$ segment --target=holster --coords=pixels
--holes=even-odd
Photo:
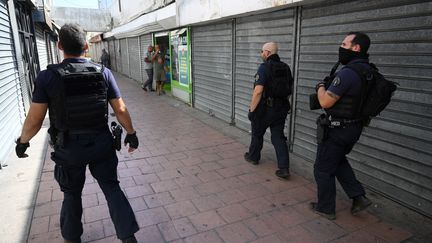
[[[63,132],[58,131],[56,128],[52,127],[51,126],[48,130],[48,132],[50,136],[50,140],[49,142],[50,146],[54,148],[54,149],[65,146],[64,145],[65,133]]]
[[[113,142],[113,147],[118,151],[122,150],[121,149],[121,141],[122,131],[123,131],[121,126],[114,122],[111,123],[111,127]]]
[[[327,138],[328,131],[330,122],[328,118],[325,114],[321,114],[318,118],[316,122],[317,126],[317,131],[316,135],[317,143],[320,144],[326,140]]]

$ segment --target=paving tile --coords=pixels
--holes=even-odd
[[[265,198],[277,207],[284,207],[293,205],[299,203],[295,198],[292,192],[290,191],[285,191],[283,192],[279,192],[265,196]]]
[[[140,175],[143,173],[141,171],[136,169],[137,168],[128,168],[124,169],[118,169],[118,175],[120,178],[125,177],[129,177],[133,176]]]
[[[198,211],[190,201],[182,201],[177,203],[166,205],[165,207],[166,211],[172,219],[175,219],[192,215],[198,212]]]
[[[178,188],[178,186],[175,182],[174,180],[164,180],[166,181],[162,181],[153,183],[150,184],[154,191],[158,193],[161,192],[163,192],[173,190]]]
[[[290,207],[288,208],[278,209],[270,212],[271,217],[285,227],[289,227],[297,225],[305,222],[309,219],[292,208]]]
[[[124,189],[125,188],[129,187],[133,187],[137,185],[136,184],[132,177],[123,177],[125,178],[120,178],[119,183],[120,181],[120,187]]]
[[[142,185],[151,183],[160,181],[159,177],[155,174],[157,173],[149,173],[151,174],[146,174],[137,176],[133,176],[133,180],[135,181],[136,185]]]
[[[165,158],[169,161],[176,160],[185,159],[189,157],[184,153],[180,152],[179,152],[177,153],[172,153],[165,155]]]
[[[254,184],[263,182],[269,177],[267,177],[261,173],[246,173],[248,174],[243,174],[238,176],[239,179],[247,184]]]
[[[337,243],[357,242],[366,243],[388,243],[388,241],[386,241],[374,235],[368,233],[364,231],[357,231],[330,242]]]
[[[98,206],[87,208],[85,208],[83,212],[84,216],[84,222],[88,223],[103,219],[109,218],[110,217],[109,212],[107,205],[98,205]]]
[[[246,208],[240,204],[231,204],[233,205],[229,205],[222,208],[216,209],[216,211],[226,222],[231,223],[241,220],[242,220],[255,216],[253,213]]]
[[[204,212],[209,210],[219,208],[224,206],[225,205],[221,199],[215,195],[213,194],[214,195],[210,195],[192,199],[192,201],[195,206],[200,212]]]
[[[367,212],[363,212],[356,215],[355,216],[351,214],[350,210],[346,209],[348,210],[344,210],[337,213],[335,223],[346,230],[347,231],[354,231],[365,226],[374,224],[374,223],[378,222],[379,219],[371,214]]]
[[[260,184],[249,184],[240,187],[237,189],[241,191],[243,195],[245,195],[247,199],[251,199],[259,197],[262,197],[271,193],[270,191]]]
[[[281,180],[276,178],[276,175],[274,179],[269,179],[264,182],[260,183],[269,190],[274,193],[279,193],[277,192],[285,191],[297,186],[298,185],[295,185],[291,184],[289,180]]]
[[[215,170],[223,168],[222,165],[220,165],[217,161],[214,161],[210,162],[206,162],[198,164],[197,164],[201,169],[201,170],[206,172]]]
[[[30,235],[35,235],[39,234],[46,233],[49,231],[49,224],[50,216],[43,216],[45,217],[34,218],[32,221],[30,231]]]
[[[166,212],[163,208],[164,207],[156,207],[158,208],[154,208],[145,210],[139,212],[135,212],[136,218],[140,227],[144,227],[152,225],[155,225],[170,220],[170,218]]]
[[[90,184],[85,184],[82,192],[82,195],[92,194],[97,193],[101,193],[102,191],[97,183],[92,183]]]
[[[148,164],[145,159],[139,159],[135,160],[127,161],[125,163],[128,169],[129,168],[139,167],[145,165],[147,165]]]
[[[232,178],[227,178],[220,181],[220,186],[221,186],[227,190],[238,188],[243,186],[246,185],[244,182],[239,179],[235,177],[230,177]]]
[[[30,235],[27,242],[30,243],[48,243],[46,242],[53,243],[64,243],[64,239],[63,239],[59,230],[55,231],[41,234],[34,235]]]
[[[227,178],[240,175],[245,174],[245,171],[242,170],[237,166],[234,167],[224,168],[216,170],[217,173],[221,175],[225,178]]]
[[[147,184],[143,184],[138,186],[130,187],[124,189],[126,194],[128,198],[133,198],[146,195],[153,194],[154,192],[152,188]]]
[[[167,170],[160,172],[157,173],[157,175],[162,181],[165,180],[172,179],[180,177],[182,177],[182,175],[179,170],[173,169],[171,170]]]
[[[174,169],[178,169],[185,166],[180,160],[173,160],[171,161],[165,162],[160,164],[161,166],[167,170]]]
[[[148,158],[145,160],[149,163],[148,164],[152,165],[161,163],[162,162],[168,162],[168,160],[163,156],[155,156],[153,157]]]
[[[39,187],[38,191],[41,192],[48,190],[58,189],[59,187],[58,183],[54,180],[50,180],[46,181],[41,181]]]
[[[298,243],[296,242],[312,243],[327,242],[327,240],[325,239],[318,238],[314,238],[313,234],[300,225],[298,225],[291,228],[282,230],[277,233],[278,236],[285,242],[289,242]]]
[[[186,166],[191,166],[201,164],[203,162],[201,158],[197,157],[187,157],[189,158],[182,159],[180,160],[182,164],[184,164]]]
[[[377,222],[379,223],[372,224],[364,228],[363,231],[376,236],[389,242],[401,242],[411,237],[412,235],[411,233],[405,230],[398,227],[385,222]]]
[[[119,241],[119,239],[115,236],[111,236],[98,240],[92,241],[92,243],[118,243]]]
[[[197,177],[202,181],[205,183],[208,182],[219,180],[223,178],[221,175],[214,171],[205,171],[207,172],[202,172],[197,174]]]
[[[251,242],[252,243],[283,243],[286,241],[282,241],[275,233],[275,235],[271,235],[263,237]]]
[[[178,169],[183,176],[190,175],[196,175],[201,172],[202,172],[200,168],[201,167],[199,167],[195,165],[191,166],[186,166]]]
[[[105,236],[108,237],[112,235],[116,235],[116,233],[114,225],[111,219],[104,219],[103,221],[102,219],[102,223],[104,231]]]
[[[223,243],[222,239],[221,239],[215,231],[208,231],[203,233],[195,235],[194,235],[185,239],[185,242],[188,243],[204,243],[202,242],[209,243]]]
[[[40,205],[51,201],[52,191],[54,190],[48,190],[40,192],[37,194],[36,205]]]
[[[98,205],[98,199],[97,194],[89,194],[87,195],[83,195],[82,198],[82,207],[85,208],[93,207]]]
[[[182,188],[171,191],[170,192],[175,201],[189,200],[192,199],[197,198],[200,196],[196,190],[192,187],[182,187]]]
[[[203,162],[207,162],[216,161],[221,159],[223,158],[218,155],[219,154],[213,153],[209,153],[205,154],[199,157],[201,158]]]
[[[181,187],[187,187],[197,185],[203,183],[198,177],[198,176],[193,175],[189,175],[187,176],[175,178],[175,182]]]
[[[59,201],[51,201],[40,205],[36,205],[35,208],[33,215],[34,218],[40,217],[53,215],[58,214],[60,213],[60,209],[62,204],[62,200],[57,200]]]
[[[59,230],[60,228],[60,215],[56,214],[58,215],[52,215],[48,217],[50,217],[49,224],[49,230],[50,232]]]
[[[185,217],[185,218],[176,219],[172,221],[177,233],[178,233],[180,237],[187,237],[193,235],[197,233],[197,231],[193,225],[188,218]]]
[[[83,229],[84,231],[82,237],[81,235],[81,240],[85,242],[87,242],[102,239],[105,237],[104,230],[103,226],[102,221],[98,221],[94,222],[86,224],[83,225]]]
[[[216,194],[218,198],[224,202],[226,204],[230,204],[244,201],[248,198],[239,190],[235,189],[231,190],[229,190],[220,192]]]
[[[261,237],[276,233],[279,231],[287,230],[283,226],[283,225],[278,222],[274,220],[270,214],[264,214],[266,215],[261,215],[257,217],[253,217],[248,219],[244,221],[244,224],[250,229],[257,235]]]
[[[261,214],[274,210],[276,207],[277,206],[273,203],[261,197],[262,198],[257,198],[245,201],[240,204],[245,207],[252,212],[256,214]]]
[[[162,235],[158,229],[157,226],[153,225],[146,227],[141,226],[140,230],[135,234],[136,237],[138,242],[160,243],[164,243],[165,242]]]
[[[165,222],[161,223],[158,225],[159,229],[161,232],[165,241],[172,241],[180,238],[179,234],[178,234],[172,221],[167,221],[169,222]]]
[[[217,228],[216,230],[221,238],[227,243],[234,243],[249,242],[257,238],[257,236],[251,231],[241,223],[236,223]]]
[[[319,239],[321,241],[328,241],[339,238],[340,237],[346,234],[347,232],[337,225],[331,221],[321,217],[305,223],[301,225],[304,228],[308,231],[310,235],[312,235],[315,239]]]
[[[162,192],[164,193],[159,193],[155,194],[147,195],[143,197],[146,203],[149,208],[159,207],[165,205],[170,204],[175,202],[175,200],[174,200],[169,192]]]
[[[189,217],[192,223],[199,232],[207,231],[212,229],[226,224],[226,223],[216,212],[212,210],[213,211],[209,211],[190,216]]]
[[[148,174],[160,172],[165,170],[166,169],[159,164],[151,164],[153,165],[148,165],[140,166],[139,168],[143,175],[144,174]]]
[[[143,210],[148,208],[143,198],[142,197],[138,197],[136,198],[132,198],[128,199],[129,202],[132,208],[135,212]]]
[[[202,195],[209,195],[211,194],[220,192],[226,190],[220,185],[220,181],[213,181],[211,182],[210,182],[202,184],[195,186],[195,188],[201,196]]]

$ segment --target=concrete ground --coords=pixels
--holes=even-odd
[[[278,179],[274,174],[276,167],[274,151],[270,144],[265,145],[263,158],[259,166],[254,166],[244,161],[243,156],[249,141],[249,134],[167,96],[156,96],[154,92],[145,93],[135,81],[117,74],[117,80],[132,117],[140,142],[140,149],[129,155],[124,147],[119,153],[118,173],[121,185],[135,212],[140,228],[136,235],[139,242],[298,242],[431,242],[432,221],[373,193],[369,194],[375,205],[357,216],[352,216],[349,211],[350,202],[343,193],[338,192],[337,211],[337,220],[329,221],[311,212],[307,205],[316,198],[316,187],[311,177],[310,163],[306,163],[299,157],[292,155],[292,176],[289,181]],[[54,165],[49,156],[52,150],[47,145],[46,137],[47,123],[32,141],[28,158],[20,159],[11,154],[6,166],[0,172],[0,242],[63,242],[59,228],[59,213],[63,196],[53,176]],[[83,219],[84,227],[83,242],[118,242],[103,194],[94,179],[88,174],[83,194]]]

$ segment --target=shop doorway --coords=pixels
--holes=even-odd
[[[163,86],[163,90],[166,91],[171,91],[171,81],[170,64],[171,60],[170,55],[169,36],[167,31],[163,33],[156,33],[154,36],[154,40],[155,46],[159,45],[161,51],[161,55],[163,58],[165,69],[165,78],[166,80]],[[156,85],[156,82],[154,82],[154,85]]]

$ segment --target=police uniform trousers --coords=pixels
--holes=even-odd
[[[251,124],[252,134],[251,139],[251,143],[249,149],[249,158],[254,161],[259,161],[261,158],[261,152],[263,145],[263,137],[265,133],[267,128],[270,127],[271,135],[271,141],[275,149],[278,164],[278,168],[289,168],[289,154],[287,145],[286,141],[287,139],[284,134],[285,121],[289,110],[289,103],[284,103],[281,105],[273,107],[269,107],[264,105],[264,109],[263,114],[259,114],[260,112],[252,119]]]
[[[108,206],[110,215],[115,227],[118,239],[125,239],[133,235],[139,228],[132,209],[128,201],[120,187],[117,177],[117,171],[118,159],[114,149],[111,134],[108,131],[97,134],[90,134],[68,135],[65,137],[64,146],[57,149],[50,155],[55,164],[54,176],[60,186],[61,191],[65,194],[60,215],[60,225],[63,238],[70,241],[78,241],[83,232],[83,228],[81,220],[83,210],[81,196],[85,181],[86,167],[88,165],[92,175],[97,181],[105,196]]]
[[[363,128],[361,123],[356,123],[354,124],[350,124],[344,127],[329,127],[327,133],[326,138],[322,143],[318,144],[316,160],[314,166],[314,176],[317,184],[318,202],[316,209],[321,212],[330,214],[335,213],[336,187],[335,180],[336,177],[348,196],[351,198],[365,194],[364,188],[356,178],[354,173],[346,157],[360,137]]]

